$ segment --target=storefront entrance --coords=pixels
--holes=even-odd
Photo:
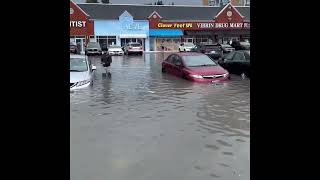
[[[72,42],[76,43],[77,46],[80,51],[81,54],[84,54],[85,52],[85,48],[86,40],[85,36],[70,36],[70,42]]]
[[[181,43],[181,39],[180,37],[177,37],[173,38],[156,38],[155,41],[155,50],[158,51],[178,51],[179,46]]]

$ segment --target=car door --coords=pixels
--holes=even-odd
[[[233,59],[232,67],[233,71],[233,73],[237,74],[241,74],[245,72],[246,70],[245,60],[245,56],[244,56],[243,52],[236,52],[232,59]]]
[[[221,66],[226,69],[231,73],[232,73],[233,67],[232,62],[233,64],[233,57],[235,54],[235,52],[231,52],[231,53],[227,55],[222,59],[224,60],[218,61]]]
[[[183,73],[182,72],[182,68],[183,66],[181,57],[177,55],[174,55],[173,57],[173,61],[172,72],[173,74],[179,77],[182,77]]]
[[[172,71],[173,67],[173,59],[174,55],[170,55],[167,59],[164,64],[164,68],[167,73],[173,74],[173,69]]]

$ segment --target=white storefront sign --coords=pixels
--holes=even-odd
[[[80,28],[84,28],[86,25],[86,21],[70,21],[70,27]]]

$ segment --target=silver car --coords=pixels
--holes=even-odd
[[[83,88],[90,86],[93,82],[93,75],[95,69],[96,71],[96,67],[91,64],[86,55],[76,55],[70,54],[70,90],[73,90]]]
[[[127,55],[135,53],[142,55],[143,53],[143,48],[141,44],[139,43],[131,42],[127,44],[124,48],[124,53]]]
[[[86,55],[102,55],[102,50],[99,43],[95,42],[89,42],[87,45],[85,52]]]

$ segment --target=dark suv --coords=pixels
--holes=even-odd
[[[250,43],[248,42],[234,41],[234,43],[233,41],[231,45],[234,49],[235,47],[235,50],[250,50]]]
[[[79,52],[77,45],[73,43],[70,43],[70,53],[76,54],[80,53]]]
[[[213,59],[216,60],[221,59],[223,55],[223,51],[220,45],[218,44],[199,44],[197,47],[197,51],[207,55]]]

